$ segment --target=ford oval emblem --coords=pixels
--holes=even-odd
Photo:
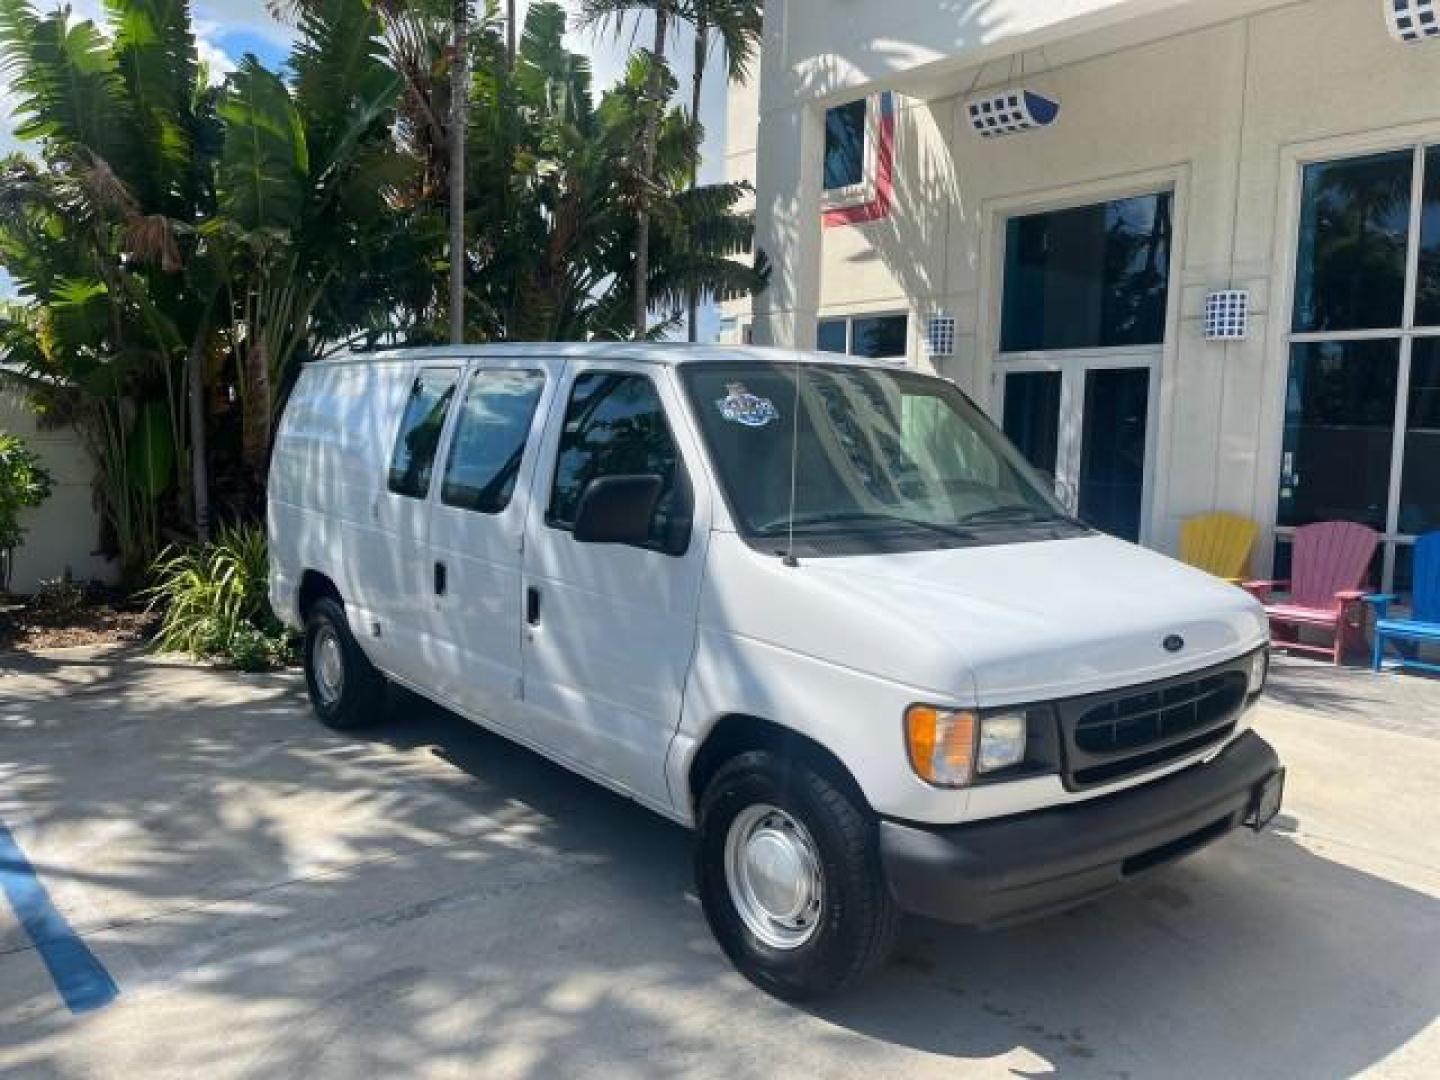
[[[1171,634],[1164,638],[1162,645],[1165,650],[1172,653],[1177,653],[1183,649],[1185,645],[1185,640],[1179,634]]]

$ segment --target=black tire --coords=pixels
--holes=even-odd
[[[303,647],[303,663],[309,697],[316,715],[325,725],[338,730],[350,730],[375,722],[383,713],[386,681],[383,675],[373,666],[355,641],[343,606],[334,599],[326,597],[316,601],[307,615]],[[327,649],[331,640],[338,647],[339,681],[337,689],[332,672],[317,652]]]
[[[712,932],[736,968],[760,988],[785,1000],[798,1001],[833,993],[860,981],[883,963],[893,947],[901,917],[886,884],[879,856],[877,827],[873,814],[840,785],[806,762],[763,751],[744,752],[723,765],[706,788],[700,806],[696,853],[697,890]],[[760,938],[746,923],[733,898],[726,868],[726,845],[732,825],[749,807],[774,806],[802,826],[818,855],[822,898],[811,936],[800,944],[778,949]]]

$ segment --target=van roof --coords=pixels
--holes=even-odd
[[[788,363],[864,365],[893,369],[897,363],[838,354],[754,346],[704,345],[685,343],[571,342],[526,342],[514,343],[398,348],[340,354],[317,362],[327,364],[344,364],[361,362],[412,361],[419,359],[473,359],[487,357],[600,357],[666,365],[745,361]]]

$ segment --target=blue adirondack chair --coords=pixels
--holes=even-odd
[[[1374,671],[1381,671],[1386,641],[1440,644],[1440,532],[1432,532],[1420,537],[1415,544],[1412,611],[1409,618],[1393,618],[1389,616],[1388,605],[1397,598],[1390,594],[1366,596],[1366,601],[1374,606],[1376,613],[1372,666]],[[1398,665],[1440,674],[1440,665],[1401,655]]]

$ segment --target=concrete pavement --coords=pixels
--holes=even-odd
[[[331,734],[312,722],[296,676],[240,676],[114,650],[70,650],[32,659],[0,656],[0,812],[62,914],[117,982],[120,997],[102,1010],[72,1016],[29,938],[0,899],[0,1074],[18,1077],[356,1077],[981,1076],[1440,1076],[1440,731],[1432,724],[1440,683],[1404,683],[1425,706],[1394,705],[1383,693],[1353,712],[1301,699],[1333,685],[1307,666],[1283,664],[1257,723],[1291,767],[1286,812],[1273,833],[1235,836],[1125,893],[1042,923],[984,935],[924,922],[907,927],[896,962],[863,990],[807,1011],[763,997],[731,971],[711,939],[692,894],[686,832],[438,709],[398,694],[388,724],[359,738]]]

